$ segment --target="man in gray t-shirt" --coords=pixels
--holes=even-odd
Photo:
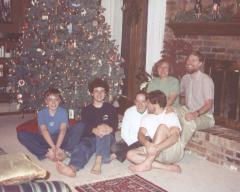
[[[200,52],[194,51],[187,57],[185,68],[186,67],[187,74],[185,74],[181,80],[180,87],[180,94],[182,98],[184,106],[179,108],[178,111],[179,118],[183,129],[182,137],[181,138],[183,142],[184,147],[191,138],[193,134],[196,130],[205,129],[213,126],[215,122],[213,117],[214,105],[214,84],[211,78],[206,74],[200,71],[200,67],[202,66],[204,58]]]

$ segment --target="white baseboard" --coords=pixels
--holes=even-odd
[[[0,103],[0,113],[15,112],[17,112],[19,110],[18,105],[18,103]]]

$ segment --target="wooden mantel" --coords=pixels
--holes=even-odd
[[[202,23],[198,22],[200,23],[171,23],[167,24],[173,31],[176,37],[184,36],[186,35],[190,35],[217,36],[240,36],[240,22],[234,22],[222,23],[218,22]]]

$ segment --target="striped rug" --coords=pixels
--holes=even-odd
[[[34,182],[29,182],[16,185],[10,185],[6,186],[0,185],[0,192],[71,192],[71,190],[68,186],[68,185],[62,182],[56,181],[36,181]]]

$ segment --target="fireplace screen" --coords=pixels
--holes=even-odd
[[[207,60],[206,59],[205,66],[205,70],[212,78],[214,82],[215,90],[214,112],[215,116],[221,118],[231,120],[238,122],[240,121],[240,63],[229,61]]]

